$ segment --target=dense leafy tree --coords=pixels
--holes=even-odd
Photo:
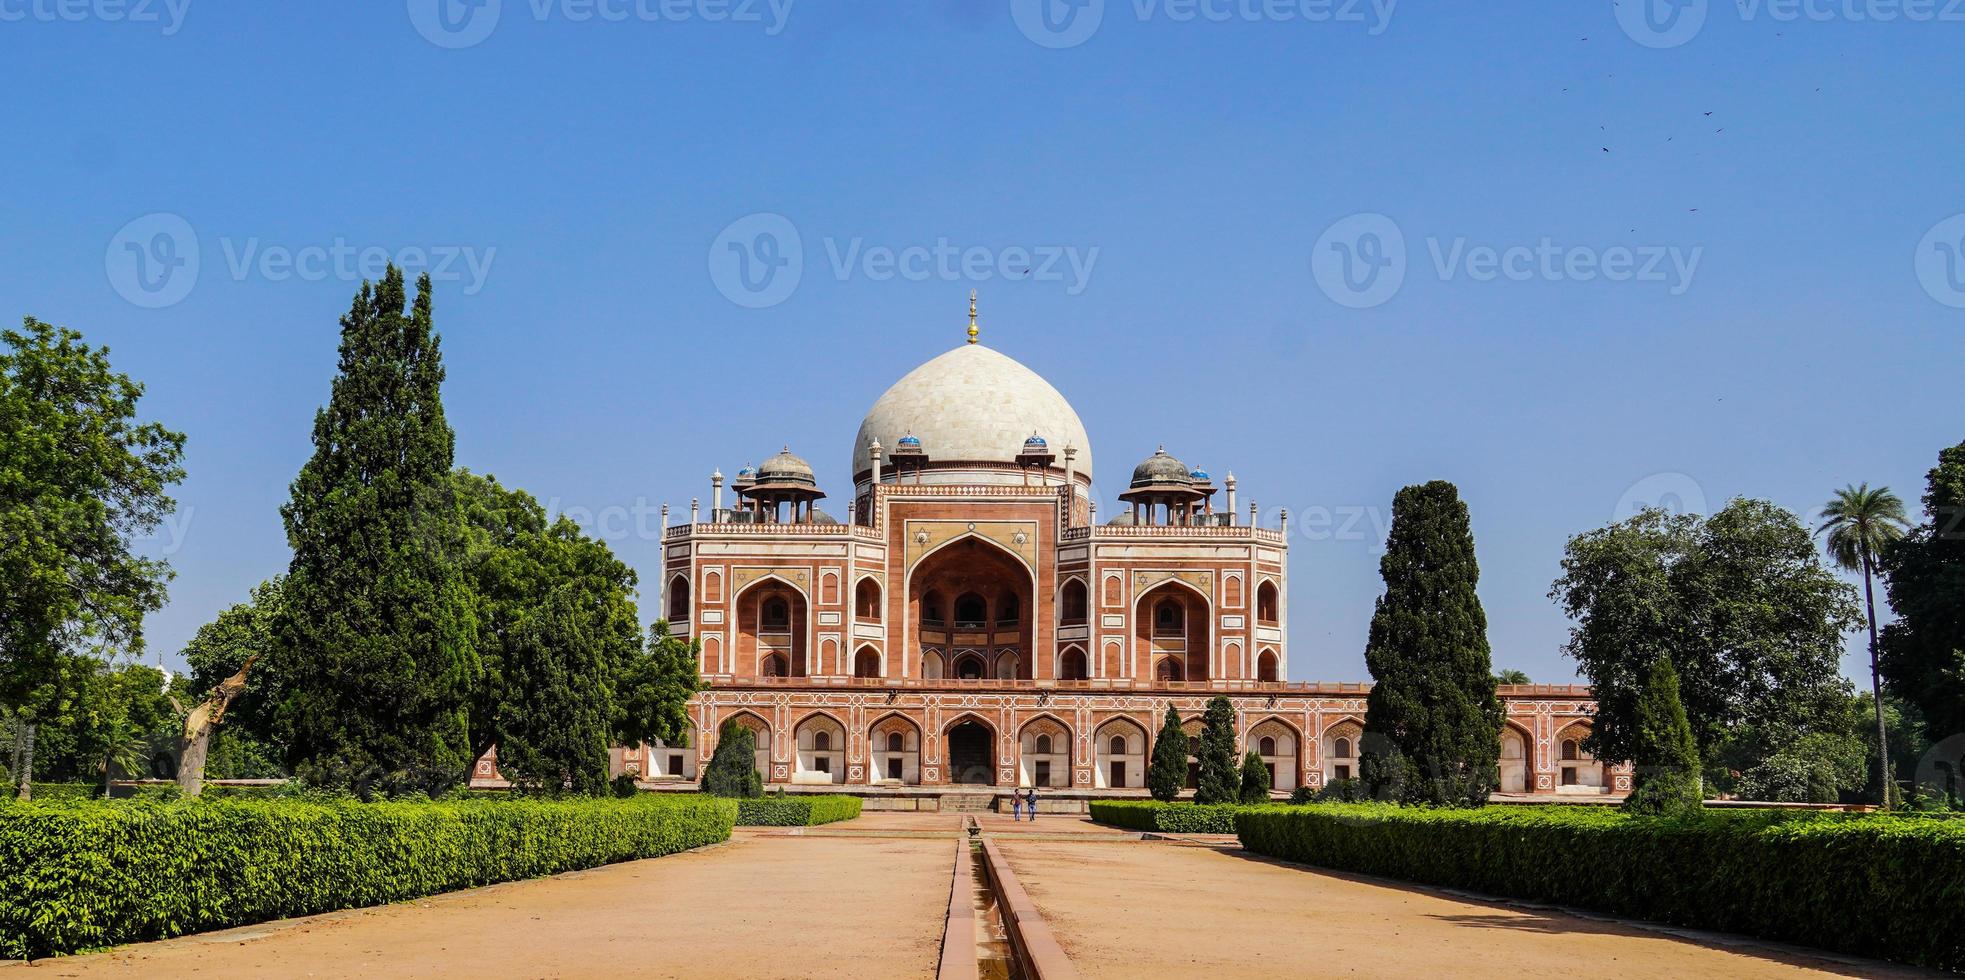
[[[469,699],[478,674],[473,596],[461,566],[466,540],[451,468],[454,436],[444,416],[440,389],[444,376],[427,274],[411,307],[400,270],[391,267],[380,284],[364,284],[341,322],[338,371],[328,403],[314,419],[314,455],[301,469],[282,512],[293,557],[283,589],[283,610],[274,623],[274,667],[285,687],[276,713],[281,737],[296,774],[315,784],[349,786],[361,792],[445,791],[465,780],[472,758],[468,731]]]
[[[1256,750],[1249,750],[1242,761],[1239,775],[1240,779],[1239,793],[1240,801],[1246,804],[1251,804],[1267,802],[1272,784],[1271,773]]]
[[[607,789],[609,739],[613,710],[614,665],[622,656],[607,634],[608,611],[597,607],[597,596],[570,581],[554,589],[539,606],[524,615],[503,639],[503,695],[496,712],[500,770],[517,790],[526,792],[599,794]]]
[[[1965,731],[1965,443],[1941,451],[1937,465],[1929,472],[1924,498],[1925,520],[1903,539],[1885,548],[1880,561],[1889,601],[1898,618],[1881,631],[1879,669],[1889,689],[1917,709],[1926,739],[1934,741]]]
[[[1757,761],[1813,732],[1841,731],[1851,686],[1840,676],[1841,637],[1861,623],[1853,589],[1824,566],[1807,529],[1794,514],[1763,501],[1738,499],[1708,518],[1647,510],[1628,520],[1571,538],[1551,595],[1575,622],[1564,650],[1590,680],[1597,706],[1589,748],[1603,759],[1632,759],[1637,749],[1638,703],[1653,664],[1668,655],[1678,675],[1684,710],[1703,759],[1710,763],[1741,732],[1758,732]]]
[[[1636,705],[1633,761],[1635,766],[1633,791],[1624,805],[1633,811],[1669,815],[1682,815],[1697,811],[1702,806],[1701,761],[1681,699],[1678,676],[1668,655],[1654,660]]]
[[[710,795],[737,798],[756,798],[762,796],[762,778],[757,769],[755,758],[756,745],[753,733],[734,719],[725,721],[719,730],[718,741],[709,764],[702,777],[701,786],[703,792]]]
[[[1874,738],[1873,708],[1868,697],[1851,694],[1817,727],[1795,729],[1778,726],[1743,725],[1733,729],[1712,754],[1715,760],[1708,768],[1708,783],[1741,798],[1796,803],[1835,803],[1870,789],[1869,800],[1876,799],[1873,771],[1881,771],[1869,742]]]
[[[1878,781],[1882,792],[1878,798],[1886,807],[1892,804],[1888,741],[1878,664],[1879,644],[1873,582],[1877,559],[1883,550],[1902,537],[1907,524],[1901,500],[1886,487],[1873,490],[1866,484],[1842,488],[1823,508],[1817,534],[1827,533],[1827,551],[1839,568],[1862,573],[1864,606],[1867,616],[1869,654],[1875,724],[1875,752],[1879,771],[1885,775]]]
[[[1150,794],[1155,799],[1166,803],[1177,798],[1187,779],[1187,759],[1190,752],[1189,739],[1182,727],[1181,720],[1173,705],[1169,703],[1163,724],[1155,739],[1147,780]]]
[[[1364,658],[1376,683],[1368,698],[1362,771],[1376,793],[1410,802],[1450,805],[1482,805],[1498,785],[1499,731],[1503,718],[1493,674],[1484,612],[1477,594],[1478,570],[1468,512],[1452,483],[1437,481],[1403,488],[1395,498],[1387,550],[1380,563],[1387,591],[1377,601]]]
[[[616,685],[617,719],[614,740],[632,746],[658,740],[669,746],[687,746],[689,729],[688,701],[706,686],[700,676],[700,641],[671,635],[667,620],[659,620],[651,626],[645,646],[622,666]]]
[[[455,477],[470,537],[464,566],[475,600],[481,677],[473,689],[471,731],[475,755],[498,745],[501,770],[516,783],[534,790],[598,792],[606,771],[609,740],[631,745],[658,739],[668,744],[686,743],[688,699],[700,689],[694,643],[668,635],[666,622],[655,625],[644,648],[633,598],[636,574],[603,543],[585,536],[569,518],[549,521],[543,507],[525,491],[502,487],[495,478],[461,471]]]
[[[1205,804],[1236,802],[1240,795],[1241,772],[1237,761],[1234,726],[1234,711],[1231,701],[1219,695],[1210,700],[1205,710],[1197,755],[1199,767],[1195,802]]]
[[[59,690],[63,678],[74,673],[64,658],[85,653],[104,661],[143,650],[142,617],[163,604],[170,572],[166,561],[136,555],[132,542],[152,532],[176,507],[166,488],[182,479],[183,436],[156,423],[139,423],[135,415],[145,387],[111,368],[107,349],[84,345],[80,333],[29,318],[20,331],[0,331],[0,704],[12,705],[24,738],[72,692]],[[30,758],[22,764],[20,793],[27,795]]]
[[[63,654],[58,658],[54,677],[45,687],[51,695],[38,706],[34,779],[44,782],[95,782],[106,786],[111,779],[168,776],[177,719],[171,696],[186,689],[181,678],[173,685],[161,669],[134,663],[111,664],[87,654]]]

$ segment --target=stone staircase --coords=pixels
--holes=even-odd
[[[990,812],[994,797],[994,793],[943,793],[940,798],[940,808],[942,812],[975,813]]]

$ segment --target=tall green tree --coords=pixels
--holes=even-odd
[[[1633,738],[1634,786],[1624,805],[1630,811],[1666,815],[1680,815],[1696,812],[1702,806],[1701,761],[1681,699],[1678,676],[1669,656],[1661,656],[1653,662],[1637,702]]]
[[[144,386],[112,368],[107,348],[90,348],[78,332],[26,318],[21,330],[0,331],[0,703],[16,706],[18,722],[28,735],[59,698],[66,656],[85,653],[106,660],[143,651],[143,615],[162,606],[171,572],[165,560],[138,556],[133,543],[153,532],[176,507],[166,488],[182,480],[183,435],[136,416]],[[31,753],[20,773],[19,796],[30,796]]]
[[[1965,443],[1944,449],[1927,477],[1923,522],[1902,539],[1883,549],[1880,564],[1889,601],[1898,618],[1881,631],[1879,669],[1889,691],[1917,708],[1926,738],[1934,742],[1965,730]]]
[[[1157,800],[1169,803],[1177,798],[1187,779],[1187,761],[1190,751],[1189,738],[1184,731],[1178,714],[1173,705],[1169,702],[1162,726],[1155,739],[1147,779],[1150,795]]]
[[[1243,804],[1255,804],[1267,802],[1272,784],[1272,779],[1270,771],[1256,750],[1251,749],[1245,755],[1240,768],[1239,799]]]
[[[237,672],[249,657],[257,655],[245,692],[227,704],[221,725],[212,733],[206,772],[214,778],[262,778],[283,774],[274,714],[284,692],[284,683],[272,656],[274,624],[283,609],[284,576],[276,576],[253,587],[247,601],[225,608],[213,621],[200,627],[181,652],[191,669],[190,690],[196,698]]]
[[[659,620],[650,626],[646,644],[622,666],[616,685],[617,721],[614,737],[617,742],[634,747],[655,740],[669,746],[688,746],[690,726],[687,703],[706,686],[700,675],[700,640],[672,635],[667,620]]]
[[[702,791],[708,795],[737,798],[756,798],[762,795],[762,779],[755,760],[756,745],[753,733],[734,719],[728,719],[720,727],[716,746],[701,782]]]
[[[1677,672],[1686,715],[1703,760],[1709,764],[1743,731],[1759,732],[1760,759],[1810,733],[1841,729],[1850,688],[1839,672],[1843,635],[1861,623],[1854,589],[1824,565],[1807,528],[1796,515],[1765,501],[1736,499],[1708,518],[1649,509],[1628,520],[1571,538],[1550,595],[1574,622],[1564,649],[1591,683],[1597,706],[1589,748],[1602,759],[1633,759],[1637,746],[1637,705],[1654,662],[1669,655]]]
[[[1380,563],[1387,591],[1377,601],[1364,658],[1375,682],[1368,699],[1362,769],[1376,796],[1390,793],[1407,802],[1470,806],[1482,805],[1498,785],[1499,733],[1503,718],[1493,673],[1484,612],[1477,593],[1479,572],[1467,508],[1450,482],[1436,481],[1404,488],[1395,496],[1387,550]]]
[[[282,512],[293,556],[284,587],[284,609],[275,623],[275,668],[286,686],[276,716],[295,773],[313,784],[353,787],[358,793],[442,792],[465,781],[472,759],[468,726],[470,693],[478,677],[473,596],[461,565],[467,539],[451,470],[455,441],[440,398],[444,372],[427,274],[411,307],[401,270],[391,267],[380,284],[364,284],[341,322],[338,373],[327,405],[315,415],[314,454],[298,474]]]
[[[1883,707],[1878,656],[1879,642],[1873,583],[1877,557],[1891,544],[1902,538],[1908,525],[1901,500],[1885,486],[1873,490],[1866,484],[1841,488],[1822,509],[1816,534],[1826,534],[1826,549],[1838,568],[1862,573],[1864,606],[1867,617],[1869,657],[1875,719],[1875,750],[1881,795],[1878,801],[1886,807],[1892,805],[1889,746]]]
[[[1217,695],[1209,701],[1203,716],[1203,724],[1197,756],[1199,767],[1195,802],[1202,804],[1229,803],[1239,799],[1241,778],[1236,750],[1233,705],[1226,697]]]

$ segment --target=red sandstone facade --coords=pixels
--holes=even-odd
[[[1151,744],[1170,703],[1195,733],[1207,700],[1224,694],[1234,703],[1240,750],[1257,749],[1269,765],[1277,794],[1355,774],[1368,685],[1288,682],[1287,530],[1236,521],[1235,477],[1226,477],[1226,508],[1217,512],[1212,478],[1159,451],[1134,470],[1118,520],[1097,524],[1089,446],[1074,411],[1040,377],[990,349],[971,345],[936,358],[897,383],[867,417],[854,451],[855,491],[842,523],[818,511],[822,493],[805,462],[785,452],[736,478],[736,506],[725,509],[719,473],[709,518],[665,529],[660,601],[674,632],[698,640],[708,690],[693,701],[690,745],[617,750],[616,769],[661,782],[691,783],[712,755],[718,728],[730,718],[754,730],[765,783],[837,787],[910,805],[969,787],[1042,787],[1055,799],[1143,794]],[[1567,685],[1504,686],[1502,791],[1529,795],[1627,791],[1629,769],[1597,763],[1579,749],[1592,707],[1587,688]]]

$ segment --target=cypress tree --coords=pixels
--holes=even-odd
[[[1702,807],[1700,756],[1681,697],[1678,675],[1668,655],[1655,659],[1636,705],[1634,733],[1635,778],[1633,791],[1623,806],[1633,812],[1674,815],[1696,812]]]
[[[1493,675],[1484,612],[1477,594],[1478,570],[1467,508],[1450,482],[1437,481],[1403,488],[1395,498],[1387,550],[1380,563],[1387,591],[1377,602],[1364,658],[1376,683],[1368,698],[1361,770],[1375,795],[1416,803],[1479,806],[1498,784],[1499,729],[1503,718]]]
[[[1245,754],[1240,771],[1240,800],[1245,804],[1267,803],[1272,782],[1270,771],[1257,752],[1252,749]]]
[[[1180,719],[1173,705],[1169,703],[1163,725],[1156,737],[1147,781],[1152,797],[1165,803],[1177,798],[1186,781],[1189,740],[1181,725]]]
[[[313,784],[354,788],[359,793],[442,792],[463,782],[472,763],[467,728],[467,699],[478,672],[472,595],[458,565],[464,544],[462,518],[451,477],[453,438],[439,393],[444,376],[427,275],[420,280],[414,306],[408,308],[402,272],[391,266],[381,284],[364,284],[341,323],[339,366],[328,403],[314,418],[314,454],[297,476],[282,514],[293,555],[284,590],[284,607],[274,626],[274,655],[287,686],[276,716],[294,772]]]
[[[737,798],[756,798],[762,796],[762,778],[755,765],[755,737],[751,730],[730,718],[719,729],[718,742],[701,782],[701,790],[708,795]]]
[[[1241,775],[1235,751],[1234,714],[1232,705],[1226,697],[1219,695],[1211,699],[1205,711],[1198,755],[1199,769],[1196,803],[1207,804],[1236,802],[1240,795]]]

